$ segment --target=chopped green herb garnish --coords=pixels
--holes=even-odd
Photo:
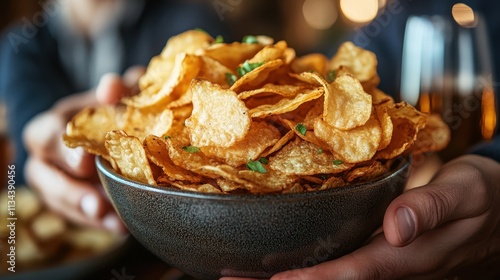
[[[322,154],[323,153],[323,149],[319,148],[317,151],[318,154]]]
[[[217,35],[214,42],[213,43],[213,44],[224,43],[224,39],[222,35]]]
[[[246,35],[248,36],[244,36],[242,40],[243,43],[254,44],[255,44],[259,43],[256,37],[251,35]]]
[[[327,81],[329,82],[333,82],[335,80],[336,76],[336,70],[334,70],[330,71],[327,75]]]
[[[200,151],[200,148],[195,146],[183,146],[182,149],[187,152],[192,153],[196,153]]]
[[[259,163],[260,162],[263,164],[268,164],[268,159],[264,157],[260,157],[259,159]]]
[[[305,136],[306,134],[307,129],[305,125],[304,127],[304,125],[300,123],[296,125],[295,128],[299,133]]]
[[[225,73],[226,78],[226,82],[231,86],[236,82],[238,78],[237,77],[237,76],[231,73]]]
[[[340,165],[344,162],[341,160],[334,160],[333,163],[335,165]]]
[[[252,171],[262,173],[266,173],[267,171],[265,167],[264,167],[260,161],[255,161],[249,160],[246,165],[247,168]]]
[[[171,139],[171,136],[167,135],[165,135],[164,138],[166,140]]]
[[[251,63],[247,61],[245,61],[241,66],[237,68],[237,72],[240,77],[241,77],[255,69],[264,64],[264,62]]]

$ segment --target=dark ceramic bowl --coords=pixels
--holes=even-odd
[[[390,202],[402,192],[408,173],[410,163],[401,161],[390,175],[373,182],[321,191],[295,194],[261,195],[232,195],[197,193],[170,188],[153,186],[132,181],[116,173],[104,159],[98,157],[96,161],[100,178],[117,212],[135,238],[149,250],[167,263],[196,278],[203,279],[217,279],[222,276],[235,276],[265,278],[281,271],[310,266],[339,257],[355,250],[380,226],[386,209]]]

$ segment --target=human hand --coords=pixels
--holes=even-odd
[[[467,155],[450,162],[442,167],[429,184],[405,192],[391,203],[385,214],[382,233],[375,236],[364,246],[352,253],[338,259],[307,268],[284,272],[273,276],[271,280],[318,279],[446,279],[493,279],[500,274],[500,211],[500,164],[488,158],[472,155]]]
[[[122,77],[110,74],[104,76],[95,90],[69,96],[59,101],[49,110],[40,114],[28,123],[23,132],[23,137],[29,156],[25,167],[27,183],[36,190],[49,208],[61,214],[70,220],[79,224],[121,232],[125,229],[103,192],[98,180],[93,156],[85,152],[80,148],[73,149],[68,147],[63,143],[62,136],[65,131],[67,122],[82,108],[98,104],[116,104],[124,94],[130,94],[132,87],[143,72],[140,68],[132,68]]]

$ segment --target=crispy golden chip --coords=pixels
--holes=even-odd
[[[109,153],[110,156],[114,161],[118,167],[122,175],[132,180],[152,185],[156,184],[154,177],[147,158],[146,153],[142,144],[138,138],[132,136],[128,136],[124,131],[109,131],[106,135],[104,144]]]
[[[375,111],[375,113],[380,124],[382,131],[382,135],[378,150],[381,150],[387,147],[390,143],[392,138],[393,132],[393,124],[391,118],[387,112],[388,108],[388,107],[383,105],[379,105],[374,107]]]
[[[382,91],[377,88],[373,88],[368,92],[372,97],[372,104],[375,105],[379,105],[387,103],[391,104],[394,103],[394,99],[390,96],[386,94]]]
[[[285,174],[279,171],[273,170],[268,170],[268,172],[264,173],[255,172],[250,170],[240,170],[237,175],[241,178],[250,182],[251,184],[244,185],[245,188],[252,193],[268,193],[281,192],[290,188],[296,183],[299,177],[298,176]]]
[[[201,50],[210,46],[214,42],[214,38],[207,33],[200,30],[189,30],[184,32],[170,38],[167,42],[166,46],[162,51],[160,56],[163,58],[167,58],[174,57],[179,53],[183,53],[194,54]]]
[[[66,132],[63,136],[63,140],[68,147],[83,147],[87,152],[107,157],[108,153],[104,145],[104,140],[107,132],[118,129],[122,126],[123,111],[121,107],[101,106],[102,107],[88,108],[84,109],[76,115],[73,118],[67,125]]]
[[[339,177],[332,176],[326,180],[322,185],[319,190],[325,190],[340,187],[347,185],[347,184],[343,179]]]
[[[291,64],[291,68],[294,73],[310,72],[311,71],[318,73],[325,73],[328,62],[328,58],[322,54],[318,53],[313,53],[309,54],[296,58]]]
[[[410,105],[404,102],[401,102],[388,107],[387,111],[391,118],[393,125],[393,135],[390,143],[386,148],[381,150],[377,153],[376,158],[383,159],[389,159],[394,158],[402,154],[412,146],[417,137],[418,132],[423,126],[424,128],[428,116],[420,112]]]
[[[266,117],[272,115],[283,114],[297,109],[300,105],[312,100],[316,99],[322,96],[325,91],[321,88],[306,89],[302,93],[298,93],[293,99],[284,98],[275,104],[267,104],[254,108],[249,111],[252,118]]]
[[[171,127],[173,122],[174,116],[172,111],[167,109],[157,113],[148,111],[143,109],[137,109],[132,107],[128,107],[124,119],[124,123],[122,128],[128,135],[137,137],[142,141],[149,135],[161,136],[165,134]]]
[[[290,130],[275,143],[274,146],[262,153],[261,156],[266,157],[271,154],[278,151],[284,146],[292,139],[294,138],[295,134],[295,132],[291,130]]]
[[[123,98],[123,102],[128,105],[139,108],[148,108],[152,107],[156,108],[160,108],[165,106],[169,103],[181,97],[187,89],[192,79],[196,77],[200,69],[201,60],[198,56],[185,53],[180,53],[175,58],[175,63],[171,72],[167,79],[162,83],[159,91],[141,91],[140,94],[130,97]]]
[[[347,130],[364,125],[370,117],[372,109],[372,97],[364,91],[360,83],[353,77],[349,75],[343,75],[336,78],[334,82],[331,85],[331,91],[325,92],[323,120],[330,125],[338,129]]]
[[[269,159],[269,165],[272,169],[277,170],[290,175],[299,175],[330,174],[339,173],[350,169],[353,165],[346,163],[336,164],[334,163],[337,158],[329,152],[313,144],[298,138],[297,139],[282,148],[282,149]]]
[[[288,98],[296,96],[299,92],[305,89],[305,87],[301,85],[281,85],[269,84],[265,84],[264,86],[256,89],[242,92],[237,95],[242,100],[248,99],[250,97],[258,95],[267,93],[276,94]]]
[[[99,107],[80,111],[68,125],[64,140],[71,147],[83,146],[89,152],[100,155],[109,160],[113,167],[131,180],[189,191],[216,193],[293,193],[323,190],[376,179],[388,170],[395,157],[439,150],[448,144],[450,132],[445,123],[437,116],[428,117],[404,102],[395,104],[393,99],[377,88],[380,79],[376,71],[377,61],[374,54],[349,42],[342,45],[330,61],[323,55],[318,53],[297,57],[294,49],[289,47],[284,40],[273,44],[273,38],[257,36],[257,43],[215,43],[212,37],[202,31],[187,31],[170,39],[161,53],[152,59],[139,83],[140,94],[123,98],[117,107]]]
[[[154,135],[150,135],[144,139],[144,146],[148,159],[152,162],[163,169],[164,174],[169,180],[173,181],[177,180],[193,182],[201,182],[203,178],[193,173],[174,164],[170,158],[167,146],[163,139]]]
[[[377,84],[378,78],[377,71],[377,59],[374,53],[356,46],[351,42],[345,42],[338,48],[337,52],[333,57],[330,62],[329,69],[333,70],[337,69],[341,66],[345,66],[361,83],[369,82],[372,86]]]
[[[448,144],[451,139],[450,138],[451,133],[449,128],[446,123],[442,120],[440,116],[435,114],[428,115],[427,121],[424,127],[418,131],[417,138],[414,144],[411,148],[413,154],[418,154],[437,151],[444,149]]]
[[[172,138],[167,138],[165,143],[167,144],[168,152],[170,158],[174,164],[182,168],[198,174],[206,175],[197,171],[203,166],[216,166],[220,165],[220,162],[205,156],[201,151],[197,151],[197,147],[187,145],[183,145],[183,139],[175,136],[170,137]]]
[[[197,77],[199,79],[206,80],[220,85],[224,88],[228,88],[231,86],[227,83],[226,76],[228,74],[235,74],[234,71],[228,68],[218,61],[210,57],[206,56],[201,56],[202,63],[200,67],[200,70]]]
[[[214,40],[211,36],[204,32],[196,30],[189,30],[178,35],[171,37],[168,41],[161,54],[153,58],[149,64],[146,73],[139,79],[139,88],[144,91],[143,95],[151,95],[155,94],[160,90],[162,85],[172,76],[172,71],[174,67],[177,55],[181,53],[194,54],[199,50],[208,47]]]
[[[345,163],[356,163],[366,161],[372,158],[376,152],[381,139],[382,132],[379,123],[375,116],[373,116],[363,125],[347,131],[337,129],[318,118],[315,123],[314,130],[315,135],[321,140],[328,144],[332,153]]]
[[[253,122],[247,135],[241,140],[229,147],[202,147],[201,150],[206,156],[217,159],[230,165],[235,166],[243,165],[248,162],[249,159],[254,160],[258,159],[264,150],[269,147],[274,145],[280,138],[281,136],[277,128],[265,122]]]
[[[199,52],[199,55],[206,56],[210,57],[218,61],[230,69],[236,69],[240,64],[249,59],[250,59],[265,46],[262,44],[249,44],[237,42],[233,42],[235,43],[227,44],[223,43],[219,44],[215,44]]]
[[[243,102],[239,100],[236,94],[230,90],[222,89],[219,85],[200,80],[193,80],[191,86],[191,90],[193,94],[193,108],[192,115],[185,121],[186,125],[190,132],[190,136],[192,145],[199,147],[213,146],[218,147],[228,147],[240,140],[243,139],[250,129],[251,119],[248,110]]]
[[[356,180],[356,182],[367,182],[376,179],[389,171],[388,168],[379,161],[374,161],[371,165],[358,167],[346,173],[344,177],[347,182],[352,182]]]
[[[252,89],[264,83],[270,74],[270,73],[274,71],[283,65],[284,61],[280,59],[276,59],[278,60],[274,60],[266,62],[260,66],[247,73],[241,77],[231,86],[231,90],[235,91],[235,92],[239,93],[246,90]]]

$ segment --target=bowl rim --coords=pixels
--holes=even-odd
[[[202,199],[225,200],[229,201],[236,200],[253,200],[257,201],[266,200],[271,200],[276,201],[280,199],[289,200],[295,198],[300,199],[312,197],[316,197],[329,196],[337,194],[344,194],[372,186],[376,183],[381,184],[392,179],[400,174],[410,167],[412,157],[398,157],[399,164],[393,172],[374,181],[360,183],[333,188],[325,190],[321,190],[308,192],[292,193],[246,194],[209,193],[184,190],[171,187],[152,185],[132,180],[118,173],[113,169],[108,161],[101,156],[95,156],[95,162],[98,172],[111,179],[127,186],[147,191],[177,196]]]

